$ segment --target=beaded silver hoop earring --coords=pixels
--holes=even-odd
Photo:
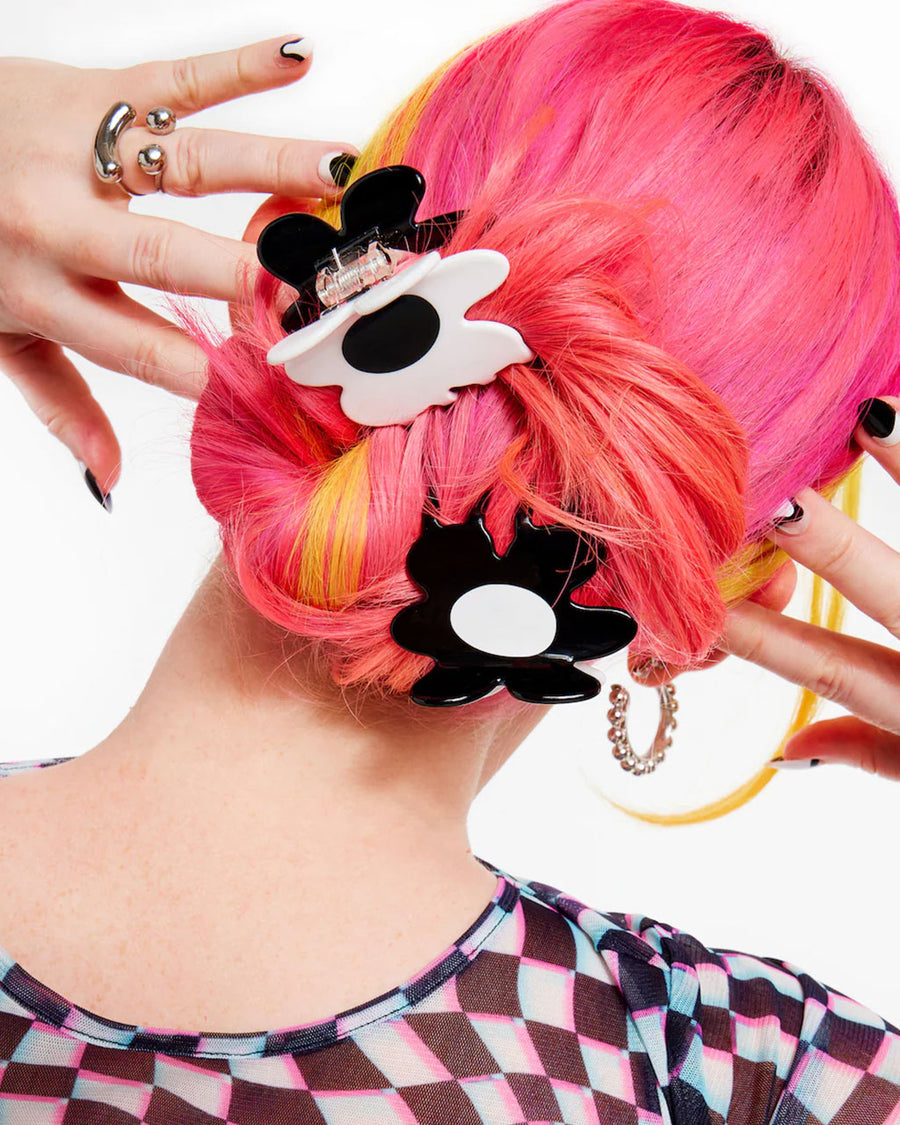
[[[612,752],[622,768],[636,776],[642,776],[653,772],[664,759],[673,741],[671,732],[678,726],[674,714],[678,709],[674,685],[671,681],[656,687],[659,695],[660,717],[656,733],[648,751],[642,755],[637,754],[631,744],[627,731],[627,713],[631,695],[623,685],[616,684],[611,687],[610,696],[611,709],[607,712],[611,724],[608,734],[612,747]],[[658,661],[650,661],[648,668],[661,667]]]

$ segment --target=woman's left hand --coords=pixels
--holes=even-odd
[[[0,58],[0,90],[5,110],[0,126],[0,365],[40,419],[90,469],[106,491],[119,476],[120,449],[110,423],[82,376],[62,352],[63,344],[97,364],[195,399],[204,383],[205,356],[183,332],[122,292],[119,282],[231,301],[238,298],[244,273],[257,265],[254,246],[162,218],[128,213],[129,196],[120,186],[99,181],[92,164],[94,135],[104,113],[115,103],[126,100],[137,112],[135,124],[124,131],[118,145],[124,185],[137,195],[155,190],[157,182],[138,167],[138,149],[156,140],[167,154],[161,187],[168,194],[195,196],[228,191],[260,192],[295,198],[336,195],[338,188],[329,175],[330,158],[358,150],[341,142],[284,139],[181,126],[160,138],[143,126],[148,110],[167,105],[179,119],[206,107],[247,94],[293,83],[307,72],[312,59],[288,56],[305,53],[308,42],[295,35],[234,50],[167,62],[151,62],[118,70],[82,69],[34,59]]]

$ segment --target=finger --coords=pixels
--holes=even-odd
[[[789,740],[784,749],[783,756],[786,761],[812,760],[848,764],[889,779],[900,780],[900,736],[851,716],[815,722],[799,732]]]
[[[780,613],[786,608],[795,593],[798,575],[796,566],[792,559],[787,559],[765,584],[751,594],[746,600]],[[731,654],[726,649],[716,648],[710,658],[702,667],[706,667],[719,662]]]
[[[629,655],[629,672],[644,685],[652,687],[660,686],[687,670],[703,670],[722,662],[730,653],[718,647],[712,650],[707,658],[698,664],[686,665],[668,665],[662,664],[658,667],[647,667],[646,673],[641,671],[649,658],[639,654]],[[792,560],[786,560],[765,584],[751,594],[749,600],[777,611],[783,610],[790,601],[796,588],[797,570]]]
[[[200,347],[192,341],[176,326],[125,295],[117,286],[107,283],[98,288],[73,290],[58,311],[57,334],[61,342],[91,361],[110,370],[117,371],[184,397],[198,399],[205,382],[206,356]]]
[[[861,421],[854,432],[854,438],[859,445],[882,465],[895,482],[900,483],[900,424],[897,420],[897,412],[900,407],[900,398],[885,395],[878,398],[868,400],[860,406],[865,408]]]
[[[129,190],[142,194],[157,191],[156,179],[139,169],[137,153],[147,145],[158,144],[166,156],[160,187],[167,195],[196,196],[226,192],[274,193],[288,196],[320,198],[339,189],[338,180],[349,174],[340,172],[355,155],[354,146],[341,142],[313,141],[268,137],[214,129],[179,128],[167,137],[156,137],[147,129],[131,128],[123,136],[119,145],[123,169],[123,182]]]
[[[889,731],[900,733],[900,653],[868,641],[838,633],[792,618],[746,601],[729,612],[721,645],[729,653],[750,661],[851,711],[863,719]]]
[[[290,84],[306,73],[311,65],[312,42],[307,38],[294,34],[246,45],[232,50],[178,59],[145,63],[117,72],[117,78],[141,117],[156,105],[163,104],[172,109],[176,116],[191,114],[201,109],[252,93]]]
[[[120,476],[121,450],[110,421],[92,394],[88,384],[56,343],[33,336],[4,337],[0,345],[0,366],[25,399],[30,408],[47,429],[67,447],[76,458],[90,468],[104,493],[108,493]]]
[[[773,530],[772,539],[794,559],[819,575],[867,615],[884,626],[896,636],[900,636],[900,554],[811,489],[803,489],[796,498],[803,512],[802,519]]]
[[[242,241],[225,238],[169,219],[103,209],[103,214],[61,234],[56,258],[73,273],[118,282],[127,282],[179,294],[234,301],[245,295],[259,264],[254,247]],[[97,229],[103,229],[103,238],[96,237]]]

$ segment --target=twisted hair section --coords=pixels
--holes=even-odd
[[[634,647],[680,665],[698,661],[715,645],[727,606],[751,594],[784,558],[762,542],[772,512],[803,485],[832,490],[860,455],[849,443],[859,400],[899,392],[900,308],[897,301],[900,224],[891,184],[838,93],[816,70],[785,57],[761,31],[727,17],[663,0],[566,0],[487,37],[456,55],[392,113],[356,162],[354,177],[391,162],[415,165],[428,182],[420,217],[462,209],[467,213],[443,254],[485,246],[507,255],[509,279],[468,313],[515,326],[539,359],[505,368],[489,386],[462,388],[453,406],[427,410],[406,427],[361,428],[341,413],[338,389],[300,387],[265,361],[292,293],[262,274],[232,337],[206,341],[210,371],[192,433],[192,470],[199,497],[220,524],[224,550],[244,593],[258,611],[296,634],[322,644],[338,683],[405,692],[431,662],[399,649],[388,632],[394,614],[421,595],[406,575],[405,558],[432,493],[445,521],[463,519],[485,489],[492,489],[486,522],[500,551],[509,543],[517,505],[534,510],[536,521],[567,524],[607,549],[606,560],[576,600],[625,607],[640,624]],[[316,213],[337,224],[337,208],[320,206]]]

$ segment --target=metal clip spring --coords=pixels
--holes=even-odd
[[[395,264],[386,248],[377,240],[370,243],[364,252],[355,251],[343,259],[337,250],[333,250],[334,266],[328,264],[318,271],[316,281],[316,291],[322,306],[331,309],[375,284],[393,275]]]

